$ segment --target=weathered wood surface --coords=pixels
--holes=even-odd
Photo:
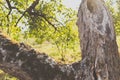
[[[5,70],[3,71],[7,72],[12,75],[17,77],[21,80],[75,80],[74,78],[76,73],[75,72],[74,67],[73,69],[74,65],[75,65],[79,63],[75,63],[71,65],[61,65],[56,62],[47,55],[43,53],[40,53],[36,51],[29,46],[26,45],[22,43],[18,44],[20,43],[15,43],[13,42],[2,34],[1,32],[0,35],[0,69]],[[77,67],[76,65],[75,67]],[[27,76],[24,76],[25,75]]]
[[[80,39],[82,54],[82,60],[74,63],[72,64],[61,65],[56,62],[44,53],[40,53],[36,51],[29,46],[24,45],[26,44],[20,43],[16,43],[6,37],[0,31],[0,68],[8,73],[17,77],[21,80],[120,80],[120,62],[118,52],[118,48],[116,43],[116,39],[113,24],[112,19],[109,13],[102,0],[82,0],[78,13],[78,19],[77,23],[79,30]],[[17,70],[17,72],[14,71]]]
[[[116,43],[116,37],[114,29],[113,22],[111,16],[109,12],[105,6],[104,2],[101,0],[82,0],[82,5],[81,3],[78,15],[78,21],[77,23],[79,27],[81,48],[82,52],[82,56],[83,60],[87,60],[86,67],[87,65],[87,67],[83,73],[83,74],[87,77],[81,80],[120,80],[120,64],[118,51],[118,47]],[[89,75],[89,79],[87,79],[88,77]],[[96,75],[93,75],[94,74]]]

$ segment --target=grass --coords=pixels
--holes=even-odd
[[[82,60],[81,59],[81,57],[80,52],[81,54],[79,46],[78,44],[77,48],[74,49],[76,50],[71,49],[67,49],[63,51],[64,50],[59,50],[56,45],[53,45],[47,42],[45,42],[45,43],[41,45],[36,45],[32,47],[34,48],[40,52],[42,52],[47,54],[58,62],[61,63],[67,64],[72,63],[76,61]]]

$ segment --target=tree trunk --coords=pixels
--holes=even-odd
[[[105,6],[104,2],[101,0],[82,0],[82,3],[81,3],[78,15],[78,21],[77,23],[79,27],[81,47],[82,52],[82,56],[83,60],[86,60],[85,67],[86,65],[85,71],[84,69],[83,73],[85,76],[81,79],[79,80],[120,80],[120,64],[118,51],[118,47],[116,43],[116,37],[114,29],[113,22],[111,16],[109,12]]]
[[[16,43],[12,41],[5,36],[0,31],[0,69],[1,69],[10,74],[17,77],[21,80],[120,80],[120,66],[119,68],[120,63],[120,59],[118,53],[118,47],[117,47],[115,34],[112,20],[110,15],[102,0],[82,0],[78,13],[78,22],[77,22],[79,30],[80,39],[82,54],[82,61],[79,61],[72,64],[63,65],[59,64],[52,59],[44,53],[40,53],[36,51],[29,46],[26,45],[22,43]]]

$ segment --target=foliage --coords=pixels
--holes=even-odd
[[[62,0],[1,0],[0,3],[0,16],[1,14],[0,21],[0,29],[8,34],[9,34],[9,36],[18,41],[28,43],[34,46],[38,45],[43,44],[46,42],[56,46],[55,49],[57,49],[57,52],[52,52],[55,53],[60,54],[62,57],[66,55],[69,51],[74,53],[78,53],[79,47],[78,31],[77,28],[76,24],[77,16],[76,18],[77,12],[71,9],[67,8],[62,4]]]
[[[117,41],[119,54],[120,54],[120,36],[117,36]]]
[[[117,36],[118,35],[120,35],[120,0],[114,0],[116,1],[108,0],[107,0],[106,4],[108,7],[112,15],[114,22],[114,24]],[[111,5],[112,5],[112,6],[111,7]]]
[[[0,29],[8,34],[9,36],[18,41],[28,43],[34,46],[43,44],[46,42],[56,46],[55,48],[56,52],[51,53],[51,55],[57,53],[59,56],[59,54],[63,57],[65,57],[66,54],[72,52],[73,54],[78,53],[79,42],[78,37],[78,32],[76,24],[77,16],[76,18],[77,12],[71,9],[66,8],[62,3],[62,0],[21,0],[0,0]],[[118,0],[115,3],[115,1],[108,0],[106,3],[108,6],[108,7],[112,13],[114,21],[117,34],[118,36],[120,33],[120,10],[120,5],[119,7],[120,1]],[[116,5],[116,7],[114,6],[110,6],[112,5]],[[48,52],[49,53],[46,48],[47,53]]]

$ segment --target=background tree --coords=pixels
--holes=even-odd
[[[78,31],[76,24],[77,17],[76,16],[76,11],[67,8],[63,5],[61,0],[49,0],[51,1],[45,0],[23,0],[18,0],[20,1],[12,0],[1,0],[0,3],[1,8],[0,6],[1,20],[0,18],[1,23],[0,27],[2,31],[6,32],[12,38],[18,41],[23,42],[30,44],[34,47],[39,46],[38,44],[42,44],[46,42],[49,42],[47,43],[57,46],[53,48],[55,48],[61,57],[61,59],[64,58],[65,53],[71,53],[70,56],[71,54],[74,58],[75,53],[77,56],[79,51],[80,54],[79,48]],[[53,55],[55,55],[54,52]],[[74,54],[74,55],[72,54],[73,52]],[[72,51],[69,51],[70,50]]]

